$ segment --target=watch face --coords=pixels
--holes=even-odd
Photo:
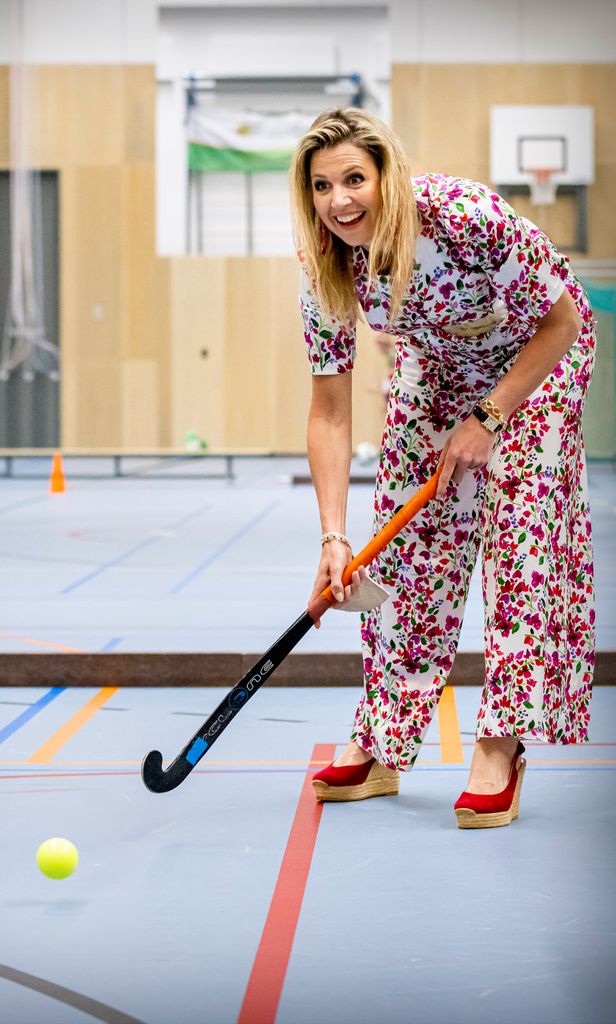
[[[502,429],[502,425],[499,420],[494,417],[478,405],[473,411],[473,413],[480,421],[486,429],[493,433],[496,433]]]

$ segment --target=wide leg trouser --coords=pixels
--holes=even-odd
[[[592,371],[595,346],[593,323],[588,319],[573,347],[539,388],[517,410],[497,440],[486,468],[468,472],[443,503],[431,502],[375,563],[372,574],[392,592],[388,602],[362,617],[364,688],[351,738],[388,767],[403,769],[412,767],[454,661],[470,579],[481,546],[485,624],[485,677],[476,736],[532,735],[549,742],[584,742],[587,736],[594,655],[593,565],[585,461],[581,427],[583,406]],[[393,377],[375,495],[375,532],[435,469],[448,432],[499,379],[468,367],[449,366],[411,347],[399,357]]]

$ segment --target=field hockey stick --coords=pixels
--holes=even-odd
[[[235,716],[325,612],[336,602],[330,585],[310,603],[307,609],[259,659],[226,696],[168,767],[164,769],[162,765],[162,754],[156,750],[149,752],[144,758],[141,771],[145,786],[152,792],[161,793],[175,789],[190,773]],[[441,470],[440,466],[427,483],[399,510],[379,533],[346,566],[341,580],[345,586],[350,582],[353,572],[361,566],[367,566],[377,557],[428,501],[434,497]]]

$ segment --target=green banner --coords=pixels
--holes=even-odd
[[[225,147],[213,147],[202,143],[188,142],[188,166],[190,171],[198,171],[204,173],[222,173],[226,172],[247,173],[283,172],[288,171],[293,150],[246,151]]]

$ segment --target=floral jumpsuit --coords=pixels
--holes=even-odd
[[[573,297],[582,321],[577,340],[541,385],[519,406],[497,437],[486,466],[467,472],[457,488],[452,484],[444,503],[430,502],[374,563],[371,572],[391,593],[388,602],[361,617],[364,687],[351,738],[386,766],[403,770],[412,767],[454,661],[470,579],[481,544],[485,626],[485,678],[476,737],[530,735],[548,742],[571,743],[587,741],[594,654],[593,560],[581,418],[595,356],[595,323],[587,298],[565,259],[535,225],[517,215],[504,200],[480,183],[441,175],[423,175],[414,180],[420,227],[412,280],[395,321],[389,321],[390,283],[386,275],[369,284],[365,249],[352,250],[357,297],[372,329],[395,335],[397,354],[383,436],[374,503],[374,528],[376,533],[434,471],[449,433],[503,377],[565,287]],[[355,352],[355,327],[323,316],[303,272],[301,301],[310,366],[316,375],[351,371]]]

